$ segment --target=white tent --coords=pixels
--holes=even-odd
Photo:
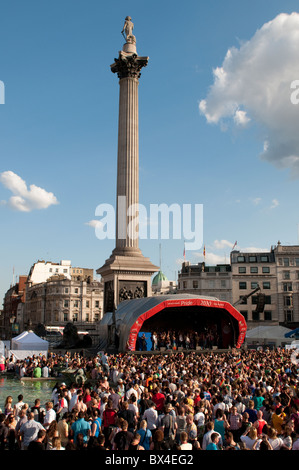
[[[25,357],[42,354],[47,356],[49,343],[41,338],[31,331],[25,331],[18,336],[13,338],[12,340],[10,353],[14,354],[17,359],[21,359]]]
[[[275,326],[259,326],[253,329],[247,330],[245,340],[248,343],[259,343],[260,345],[265,344],[274,344],[277,346],[285,345],[286,344],[290,344],[293,338],[286,338],[285,334],[291,331],[290,329],[277,325]]]

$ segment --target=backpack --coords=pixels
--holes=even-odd
[[[116,439],[117,445],[117,449],[121,451],[123,450],[127,450],[128,448],[127,438],[127,434],[125,431],[121,431],[117,434],[119,434],[119,439]]]

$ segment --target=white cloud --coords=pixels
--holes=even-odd
[[[244,127],[252,120],[246,115],[248,114],[244,111],[237,109],[234,116],[234,121],[236,125],[243,127]]]
[[[0,180],[3,185],[12,192],[13,196],[12,195],[8,201],[1,201],[6,204],[14,210],[25,212],[29,212],[36,209],[45,209],[52,205],[59,204],[53,193],[47,191],[33,184],[28,189],[26,182],[18,175],[11,171],[5,171],[0,174]]]
[[[223,130],[223,120],[231,119],[238,126],[246,126],[250,120],[258,125],[263,147],[261,157],[279,168],[289,168],[293,177],[299,177],[299,135],[298,130],[299,104],[292,104],[291,100],[292,90],[291,85],[294,81],[299,79],[299,63],[298,59],[299,41],[299,13],[286,14],[282,13],[259,29],[250,40],[241,44],[239,48],[233,47],[228,50],[221,67],[217,67],[214,71],[214,81],[206,97],[199,104],[199,108],[209,123],[219,124]]]
[[[274,209],[279,205],[279,201],[277,199],[273,199],[272,202],[272,206],[271,204],[270,209]]]
[[[96,227],[101,228],[103,226],[102,222],[99,220],[90,220],[90,221],[85,223],[85,225],[87,225],[93,228],[98,228]]]
[[[199,263],[204,261],[206,265],[211,265],[213,266],[219,264],[229,263],[230,261],[230,257],[223,254],[220,255],[206,250],[205,256],[204,258],[203,253],[197,252],[194,253],[194,256],[199,259]]]
[[[227,247],[231,249],[234,245],[235,244],[226,240],[220,240],[222,241],[216,240],[215,240],[213,244],[215,248],[215,249],[219,250],[222,249],[227,248]]]
[[[252,201],[254,205],[259,205],[261,201],[261,198],[259,197],[255,197],[257,198],[253,198]]]
[[[269,250],[269,248],[262,248],[251,246],[249,247],[240,248],[237,250],[243,253],[255,253],[268,252]]]

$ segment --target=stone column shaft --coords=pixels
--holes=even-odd
[[[134,217],[131,226],[131,230],[128,231],[129,224],[132,218],[128,216],[128,208],[139,203],[139,153],[138,120],[138,79],[134,77],[127,77],[120,79],[119,112],[118,145],[118,162],[117,185],[117,199],[116,203],[117,207],[116,220],[116,250],[129,248],[138,249],[138,236],[134,235],[133,229],[138,223],[138,213]],[[125,205],[119,200],[119,196],[125,196]]]

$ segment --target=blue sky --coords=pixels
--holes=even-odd
[[[95,219],[95,209],[100,203],[115,204],[119,80],[109,69],[124,42],[121,32],[125,16],[130,15],[134,23],[138,54],[149,56],[148,66],[142,71],[139,88],[140,186],[140,202],[147,207],[151,204],[203,204],[203,236],[208,263],[228,261],[232,245],[237,241],[239,249],[268,249],[279,240],[284,244],[298,244],[298,177],[297,162],[299,147],[296,129],[299,107],[289,103],[290,81],[299,79],[298,42],[296,32],[299,10],[297,1],[241,0],[188,1],[183,5],[178,0],[109,2],[69,0],[45,2],[35,0],[2,2],[0,21],[0,79],[5,86],[5,104],[0,105],[0,186],[1,248],[0,293],[1,299],[15,277],[28,273],[32,264],[40,259],[58,262],[62,259],[70,259],[73,265],[98,269],[109,256],[114,246],[114,240],[99,240],[88,222]],[[143,254],[159,265],[159,243],[162,248],[162,269],[170,279],[175,278],[182,262],[184,240],[140,240]],[[202,261],[202,248],[186,252],[186,259],[196,263]],[[19,184],[28,199],[22,202]]]

